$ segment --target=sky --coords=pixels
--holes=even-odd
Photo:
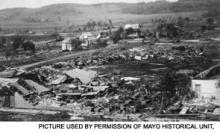
[[[111,2],[126,2],[130,3],[143,2],[143,1],[148,2],[155,1],[157,0],[0,0],[0,9],[10,8],[21,7],[37,8],[40,7],[52,4],[65,3],[73,3],[90,4],[98,3]],[[167,0],[170,1],[177,1],[175,0]]]

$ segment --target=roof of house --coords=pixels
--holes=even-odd
[[[211,67],[208,69],[198,74],[195,78],[198,79],[220,79],[220,63],[216,65]]]
[[[124,27],[124,29],[130,29],[128,28],[139,29],[140,28],[140,24],[126,24]]]
[[[71,38],[67,37],[69,38],[65,38],[62,42],[63,43],[71,43]]]
[[[84,38],[91,37],[94,35],[90,32],[85,32],[81,34],[80,38]]]

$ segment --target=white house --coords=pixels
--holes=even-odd
[[[191,84],[191,90],[196,93],[196,98],[201,99],[213,99],[220,102],[220,64],[215,66],[214,66],[210,68],[205,71],[201,72],[200,74],[196,76],[196,79],[192,79]]]
[[[71,38],[65,38],[62,42],[62,51],[72,51],[73,49],[72,43],[71,42]]]
[[[196,80],[192,80],[191,87],[192,91],[194,91],[196,93],[197,97],[198,98],[212,99],[210,98],[220,99],[220,79],[216,79],[202,80],[198,80],[194,79]]]
[[[125,30],[131,28],[134,30],[139,30],[141,28],[140,24],[126,24],[124,27]]]

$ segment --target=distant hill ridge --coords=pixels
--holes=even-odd
[[[59,23],[64,22],[68,24],[68,21],[78,21],[78,23],[82,23],[80,20],[84,19],[83,21],[94,18],[94,19],[99,18],[101,19],[102,16],[106,17],[110,14],[134,14],[132,15],[141,14],[151,14],[162,13],[181,12],[198,11],[202,11],[209,10],[213,8],[220,9],[220,0],[180,0],[177,2],[171,2],[161,1],[146,3],[104,3],[87,5],[81,4],[57,4],[46,6],[39,8],[15,8],[0,10],[0,25],[11,24],[31,24],[47,22],[54,23]]]

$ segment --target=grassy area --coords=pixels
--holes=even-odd
[[[126,13],[128,14],[114,13],[98,14],[93,14],[82,16],[78,15],[65,18],[68,20],[64,20],[60,22],[47,22],[35,23],[31,23],[15,21],[11,22],[12,21],[1,21],[0,24],[1,27],[4,27],[4,29],[15,30],[15,31],[24,30],[34,30],[44,32],[42,31],[49,32],[53,32],[58,30],[62,31],[62,29],[66,29],[63,27],[67,27],[73,25],[77,27],[79,25],[86,24],[89,20],[102,21],[107,21],[111,19],[114,25],[120,25],[122,26],[127,23],[139,23],[145,25],[149,25],[149,27],[151,27],[152,21],[153,19],[164,18],[173,18],[181,16],[184,17],[196,18],[200,18],[203,12],[182,12],[178,13],[170,13],[150,14],[132,14]]]

